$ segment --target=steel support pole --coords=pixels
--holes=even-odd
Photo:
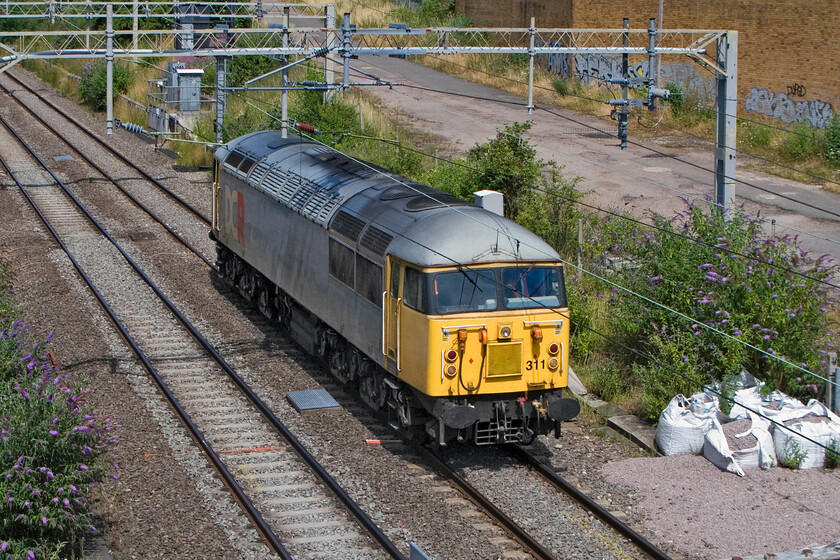
[[[533,88],[534,66],[535,53],[534,53],[536,29],[535,26],[535,19],[533,16],[530,21],[529,36],[529,62],[528,85],[528,98],[527,109],[529,115],[533,114],[534,109],[533,98]]]
[[[618,135],[620,143],[620,149],[624,150],[627,148],[628,126],[629,69],[629,54],[625,53],[622,56],[622,77],[623,81],[621,89],[622,95],[622,104],[618,116]],[[622,43],[626,48],[629,44],[629,36],[627,31],[623,31]],[[629,18],[623,18],[622,28],[629,31]]]
[[[138,50],[138,33],[139,29],[138,14],[138,0],[133,0],[132,11],[132,47],[134,51]]]
[[[216,136],[216,143],[223,143],[223,137],[224,117],[226,109],[226,86],[227,62],[230,57],[226,56],[217,56],[216,59],[217,66],[216,71],[216,116],[214,125]]]
[[[324,15],[325,17],[325,28],[328,29],[326,36],[325,48],[332,47],[337,39],[336,33],[333,31],[336,26],[336,19],[335,4],[331,4],[325,7]],[[324,58],[324,83],[328,86],[323,95],[324,103],[333,95],[334,91],[330,86],[335,82],[335,70],[333,62],[326,55]],[[349,14],[345,14],[345,21],[343,25],[349,26]]]
[[[726,72],[717,76],[715,167],[715,200],[723,209],[728,209],[734,199],[734,186],[736,171],[736,136],[737,124],[736,120],[737,104],[737,31],[729,31],[717,41],[717,65]]]
[[[288,90],[283,89],[281,93],[281,138],[288,138]],[[283,7],[283,23],[284,27],[283,42],[283,47],[287,49],[289,42],[290,6]],[[282,85],[284,88],[288,86],[288,70],[281,71]],[[288,64],[288,57],[284,57],[284,64]]]
[[[114,34],[113,23],[113,6],[110,2],[106,7],[106,135],[112,135],[114,123],[113,120],[113,66],[114,62],[113,43]]]
[[[664,15],[664,0],[659,0],[658,8],[657,21],[657,25],[659,30],[664,29],[664,25],[663,21]],[[661,83],[661,55],[657,55],[656,70],[656,80],[657,84]],[[661,32],[657,34],[657,45],[660,46],[661,42]]]
[[[826,378],[831,381],[826,384],[825,401],[826,406],[833,412],[837,413],[840,403],[840,395],[837,387],[830,382],[836,382],[840,379],[839,371],[837,365],[837,352],[826,352],[827,363],[826,366],[827,373]]]
[[[342,46],[343,68],[342,89],[346,91],[349,87],[349,81],[350,61],[351,55],[350,51],[351,43],[350,13],[345,13],[342,28]],[[327,85],[331,85],[329,81]]]
[[[650,94],[656,86],[655,62],[656,58],[655,52],[657,36],[656,20],[650,17],[648,33],[649,38],[648,57],[648,86],[649,90],[648,103],[648,109],[651,111],[655,110],[656,106],[656,97]]]

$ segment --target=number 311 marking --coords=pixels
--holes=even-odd
[[[526,371],[531,371],[537,369],[546,369],[546,363],[544,359],[542,360],[528,360],[525,362],[526,366]]]

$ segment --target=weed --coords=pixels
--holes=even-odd
[[[790,437],[785,446],[784,453],[778,458],[781,466],[792,469],[799,469],[808,455],[807,451],[802,449],[799,443],[795,437]]]
[[[827,447],[825,455],[825,468],[834,469],[840,466],[840,441],[832,438]]]

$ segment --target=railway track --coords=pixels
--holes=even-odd
[[[30,155],[30,161],[1,162],[104,308],[130,347],[164,394],[270,548],[283,558],[323,557],[338,548],[356,558],[403,558],[401,553],[241,379],[229,365],[56,176],[15,133],[4,119],[0,121]],[[30,177],[37,176],[36,187],[27,187],[16,177],[16,169],[26,168]]]
[[[161,377],[161,383],[171,387],[171,393],[184,395],[185,413],[206,430],[204,441],[213,442],[235,475],[239,474],[260,490],[277,491],[279,484],[271,483],[287,476],[290,484],[299,484],[294,492],[306,494],[315,487],[312,483],[298,481],[305,473],[293,461],[281,458],[290,453],[289,446],[275,440],[260,427],[265,421],[240,412],[241,397],[238,389],[213,382],[213,391],[208,387],[207,378],[223,377],[213,369],[219,369],[182,330],[160,323],[157,314],[126,314],[125,333],[134,333],[150,353],[149,363]],[[426,456],[418,449],[417,461],[429,466],[412,465],[408,467],[420,475],[442,482],[432,487],[432,492],[445,493],[447,502],[459,504],[462,515],[476,520],[474,525],[504,550],[506,558],[561,558],[564,553],[544,547],[535,539],[444,463]],[[319,533],[312,542],[323,542],[328,528],[340,526],[333,520],[323,518],[332,512],[330,508],[317,505],[322,497],[297,495],[293,498],[274,497],[268,503],[269,519],[287,530],[315,531]],[[69,237],[88,237],[95,234],[74,216],[72,209],[46,206]],[[134,204],[167,229],[171,235],[208,264],[213,266],[199,251],[191,248],[177,232],[171,230],[122,185],[123,180],[113,182]],[[321,525],[294,523],[295,517],[319,517]],[[643,545],[639,548],[652,558],[669,558],[651,545],[653,553]],[[60,109],[21,82],[17,83],[55,110]],[[107,173],[75,148],[79,155],[106,177]],[[186,209],[187,202],[176,195],[172,199]],[[123,287],[119,290],[138,293],[138,286]],[[159,181],[151,177],[150,186],[158,188]],[[189,213],[201,217],[201,213],[190,206]],[[291,536],[293,547],[303,543]],[[47,126],[43,119],[32,112],[35,119]],[[295,503],[300,509],[282,509]],[[255,313],[250,319],[259,321],[261,316]],[[369,425],[376,426],[379,420],[374,419]],[[46,199],[54,201],[53,195],[47,195]],[[47,191],[34,195],[35,200]],[[146,175],[132,164],[132,168]],[[483,513],[471,505],[476,504]]]

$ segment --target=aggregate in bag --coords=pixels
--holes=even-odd
[[[682,395],[678,395],[673,398],[660,416],[655,435],[655,440],[658,447],[664,455],[672,455],[684,453],[700,453],[703,447],[705,434],[709,429],[716,416],[718,409],[717,401],[702,393],[698,393],[688,400]]]
[[[833,446],[840,446],[840,418],[834,414],[822,403],[812,399],[807,405],[801,408],[799,417],[784,420],[783,424],[790,430],[778,426],[774,426],[773,437],[776,452],[781,461],[788,466],[800,469],[824,468],[826,451],[823,447],[808,440],[812,440],[827,447]]]
[[[719,468],[743,477],[744,473],[743,469],[758,467],[765,470],[776,464],[775,451],[772,438],[768,430],[769,422],[754,418],[748,418],[739,420],[722,425],[717,419],[713,419],[712,426],[704,437],[703,455]]]

